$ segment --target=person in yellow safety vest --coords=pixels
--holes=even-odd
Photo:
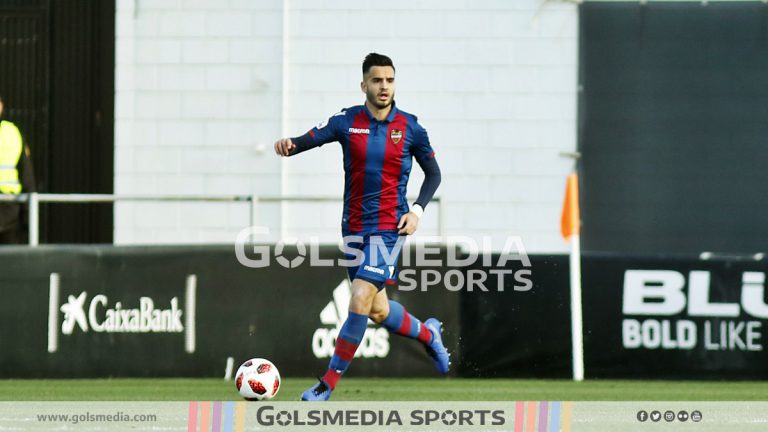
[[[30,153],[28,147],[24,145],[21,134],[16,126],[3,118],[3,103],[2,96],[0,96],[0,194],[6,194],[17,195],[21,193],[27,193],[36,191],[32,164],[29,157]],[[26,233],[21,220],[21,204],[14,202],[0,202],[0,244],[16,244],[25,242]]]

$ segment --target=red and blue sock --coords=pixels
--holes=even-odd
[[[330,361],[328,371],[321,379],[333,390],[343,374],[347,369],[354,356],[357,349],[364,336],[367,325],[368,316],[355,313],[350,311],[347,318],[340,331],[336,341],[334,354]]]
[[[422,322],[406,311],[403,305],[395,301],[389,300],[390,311],[388,317],[380,324],[388,330],[393,333],[418,340],[425,345],[429,344],[432,340],[432,334],[429,330]]]

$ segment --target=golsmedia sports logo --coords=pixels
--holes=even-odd
[[[354,409],[327,409],[279,410],[274,406],[266,405],[257,409],[256,416],[258,424],[265,426],[381,426],[402,426],[406,425],[427,427],[432,426],[442,427],[449,426],[467,427],[472,426],[502,426],[506,424],[505,411],[500,409],[415,409],[411,410],[397,409],[390,410]]]
[[[341,325],[346,321],[348,313],[347,305],[350,301],[350,282],[345,279],[333,290],[333,298],[320,313],[320,320],[323,326],[316,329],[312,338],[312,351],[317,358],[326,358],[333,355],[337,336]],[[369,319],[365,334],[354,357],[373,358],[385,358],[389,353],[390,348],[389,339],[389,333],[386,329],[370,327],[374,323]]]
[[[344,258],[331,259],[320,257],[321,244],[318,237],[311,237],[307,243],[295,237],[280,238],[273,247],[256,242],[256,236],[269,235],[269,228],[262,226],[249,226],[240,231],[235,242],[235,255],[239,263],[248,268],[264,268],[270,266],[273,252],[275,261],[285,268],[296,268],[304,264],[313,267],[360,267],[365,261],[364,269],[396,281],[396,289],[402,291],[428,291],[432,288],[442,287],[449,291],[503,291],[510,288],[518,293],[533,290],[531,263],[520,236],[508,236],[498,254],[493,253],[493,242],[491,236],[483,236],[481,243],[472,238],[463,236],[436,237],[432,236],[420,236],[421,241],[408,247],[408,236],[400,236],[394,246],[388,245],[381,236],[346,235],[342,239],[338,249],[344,254]],[[290,258],[283,254],[286,245],[295,246],[295,255]],[[365,241],[372,245],[366,253],[355,246]],[[399,261],[402,269],[395,275],[395,265]],[[510,268],[509,262],[520,262],[518,268]],[[379,267],[379,263],[387,264],[388,271]],[[445,252],[443,256],[439,245],[445,245]],[[440,266],[447,267],[445,271],[435,270]]]

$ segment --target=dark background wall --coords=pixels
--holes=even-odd
[[[0,90],[5,102],[5,118],[16,123],[31,150],[39,191],[57,193],[109,193],[113,192],[114,116],[114,71],[115,1],[61,0],[0,0]],[[42,205],[41,224],[41,241],[49,243],[112,242],[112,205],[56,205]]]
[[[768,186],[765,162],[768,156],[768,7],[760,2],[713,2],[704,7],[698,2],[679,3],[651,2],[643,7],[636,2],[602,3],[587,2],[580,7],[580,133],[583,233],[582,247],[588,251],[651,252],[690,252],[713,251],[739,253],[765,251],[768,228],[764,216],[768,210]]]
[[[338,311],[347,308],[349,289],[344,268],[310,266],[308,260],[290,270],[277,264],[270,248],[271,266],[250,269],[238,263],[233,246],[134,247],[47,245],[35,248],[21,246],[0,248],[0,262],[7,263],[0,276],[0,378],[53,377],[222,376],[227,357],[234,357],[236,365],[253,356],[270,358],[285,376],[310,376],[326,368],[340,318]],[[768,306],[752,299],[748,308],[741,299],[747,281],[765,277],[768,262],[718,259],[701,262],[695,255],[672,257],[651,255],[584,254],[582,265],[583,285],[585,370],[587,378],[768,379],[768,333],[765,328]],[[568,256],[530,255],[529,289],[521,290],[511,274],[524,269],[518,261],[507,261],[503,266],[431,267],[402,266],[418,281],[429,272],[440,272],[442,282],[410,290],[403,284],[387,287],[388,294],[419,318],[436,317],[444,323],[443,340],[452,354],[452,376],[570,378],[572,369]],[[356,358],[349,376],[436,377],[432,362],[417,341],[391,335],[373,324],[367,331],[373,333],[361,346],[390,346],[385,351]],[[183,332],[144,327],[143,331],[101,331],[96,326],[107,322],[107,308],[129,311],[140,308],[146,312],[168,309],[176,297]],[[510,271],[502,286],[491,276],[485,290],[465,284],[459,292],[444,285],[448,272],[460,271],[467,282],[470,272]],[[636,293],[669,281],[673,274],[683,286],[673,287],[671,297],[683,296],[685,302],[670,310],[659,290],[643,298],[643,311],[626,306]],[[337,247],[322,247],[320,259],[342,259]],[[707,289],[708,301],[720,306],[702,310],[701,288]],[[185,336],[195,334],[195,352],[185,350]],[[195,293],[186,289],[187,275],[196,275]],[[50,282],[51,273],[59,274],[58,298]],[[725,315],[718,310],[725,302],[738,313]],[[282,256],[294,258],[296,250],[288,247]],[[47,349],[53,335],[58,343],[56,349]],[[81,316],[83,326],[68,318]],[[444,249],[438,256],[444,263],[447,255]],[[643,273],[642,280],[626,275]],[[687,337],[679,329],[687,324]]]
[[[0,260],[8,266],[0,274],[0,325],[0,377],[213,376],[222,376],[227,358],[232,355],[238,365],[250,357],[261,356],[274,361],[285,376],[309,376],[326,369],[335,337],[326,340],[326,355],[318,357],[313,350],[315,332],[336,329],[338,318],[331,323],[322,323],[321,314],[326,308],[346,310],[349,302],[335,290],[346,278],[345,268],[310,266],[308,260],[292,270],[276,264],[274,250],[270,249],[271,265],[264,268],[248,268],[238,263],[233,246],[156,247],[71,246],[45,245],[34,248],[15,246],[0,248]],[[186,277],[193,274],[197,277],[195,317],[196,351],[185,353],[185,333],[156,331],[134,332],[98,332],[91,323],[83,329],[76,324],[69,335],[64,332],[67,305],[82,295],[84,299],[82,314],[90,314],[90,303],[99,295],[106,296],[106,304],[93,306],[101,322],[106,322],[106,309],[121,304],[122,310],[140,308],[142,296],[151,299],[156,309],[168,309],[172,298],[177,298],[185,331],[191,330],[187,325]],[[388,334],[376,326],[370,326],[371,331],[376,328],[388,338],[389,348],[385,356],[362,356],[355,360],[349,376],[436,376],[433,363],[417,341]],[[453,354],[452,361],[460,362],[459,301],[462,293],[435,287],[427,291],[389,291],[390,297],[404,303],[410,312],[425,319],[433,314],[444,322],[443,340]],[[59,303],[52,308],[57,318],[58,350],[47,352],[51,295],[49,277],[52,272],[60,275]],[[322,247],[320,259],[340,259],[344,256],[334,247]],[[296,249],[286,248],[283,256],[296,257]],[[372,344],[381,344],[381,338],[372,339]]]

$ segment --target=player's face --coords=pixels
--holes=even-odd
[[[391,105],[395,94],[395,72],[393,68],[389,66],[373,66],[364,76],[361,85],[361,89],[366,95],[367,101],[372,105],[380,109],[384,109]]]

